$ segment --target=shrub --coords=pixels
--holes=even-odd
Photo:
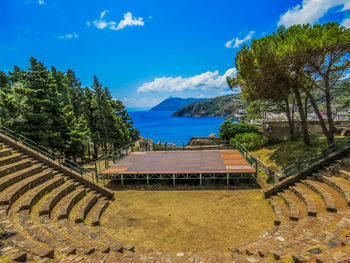
[[[231,123],[231,122],[227,120],[222,123],[220,127],[219,132],[220,137],[226,140],[230,140],[230,139],[235,137],[237,134],[248,133],[259,133],[258,129],[256,126],[246,123]]]
[[[263,147],[267,144],[269,140],[267,136],[254,132],[250,132],[248,133],[242,133],[238,134],[233,138],[230,139],[230,144],[236,147],[237,147],[237,142],[239,142],[245,147],[249,150],[255,150],[259,149]]]

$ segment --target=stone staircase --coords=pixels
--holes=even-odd
[[[276,261],[285,262],[315,262],[319,263],[324,262],[350,262],[350,160],[350,156],[345,156],[327,169],[316,172],[311,176],[297,182],[271,196],[268,200],[275,214],[275,226],[268,230],[265,234],[255,241],[238,247],[233,249],[233,256],[234,262],[272,262]]]
[[[66,173],[61,169],[55,169],[55,165],[42,162],[41,157],[35,158],[35,154],[29,154],[11,144],[0,143],[0,234],[1,238],[0,249],[0,262],[9,260],[15,262],[119,262],[126,254],[130,257],[133,253],[133,247],[121,244],[102,230],[98,223],[103,212],[107,207],[111,196],[105,188],[99,191],[100,186],[90,187],[92,183],[78,180]]]

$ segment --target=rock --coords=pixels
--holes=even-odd
[[[284,242],[285,240],[282,236],[278,236],[277,238],[276,236],[276,240],[278,240]]]
[[[313,254],[320,254],[321,253],[321,249],[319,248],[314,248],[307,251]]]

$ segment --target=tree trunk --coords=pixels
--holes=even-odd
[[[106,141],[105,143],[104,141],[102,145],[103,145],[103,154],[106,155],[108,154],[107,145]]]
[[[96,160],[98,156],[98,147],[96,143],[96,142],[93,143],[94,145],[93,144],[94,152],[93,158]]]
[[[290,110],[288,98],[287,98],[283,101],[285,101],[286,107],[286,109],[285,107],[288,122],[289,126],[290,139],[293,140],[294,138],[294,120],[292,119],[293,115],[292,117],[291,112]]]
[[[91,157],[90,144],[90,140],[88,143],[88,157],[90,163]]]
[[[328,145],[335,143],[334,142],[334,135],[336,131],[333,120],[331,105],[331,97],[330,93],[329,80],[327,79],[325,79],[325,95],[326,101],[327,117],[329,129],[329,137],[327,137],[328,141],[327,139]]]
[[[307,123],[307,115],[305,115],[305,112],[303,108],[303,105],[300,93],[297,87],[293,85],[292,88],[295,95],[296,100],[301,121],[302,127],[303,137],[305,146],[306,145],[310,145],[310,140],[308,128]]]
[[[327,129],[326,124],[323,118],[315,101],[313,97],[309,91],[305,91],[310,100],[311,104],[312,105],[315,112],[319,120],[320,124],[321,127],[323,132],[327,139],[327,143],[330,144],[331,144],[331,139],[329,135],[329,133]]]

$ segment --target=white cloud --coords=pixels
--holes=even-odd
[[[350,73],[348,73],[344,75],[341,79],[341,80],[346,79],[350,79]]]
[[[225,44],[225,47],[228,48],[236,48],[238,47],[243,43],[251,39],[253,35],[255,32],[256,31],[251,31],[242,39],[236,38],[229,41]]]
[[[38,4],[40,5],[44,5],[45,4],[44,0],[38,0]]]
[[[128,26],[142,26],[144,25],[143,18],[141,17],[135,18],[137,17],[133,17],[131,12],[128,12],[124,14],[124,19],[120,21],[117,27],[115,27],[115,24],[110,26],[111,29],[114,30],[119,30],[124,28]]]
[[[108,10],[106,10],[102,11],[102,13],[100,15],[100,19],[104,19],[103,18],[108,12]]]
[[[105,10],[101,12],[100,17],[100,18],[95,20],[91,22],[87,21],[86,25],[91,27],[92,23],[96,28],[101,29],[110,28],[108,29],[115,30],[120,30],[128,26],[143,26],[144,22],[142,17],[137,17],[139,18],[133,17],[132,12],[128,12],[124,14],[124,18],[118,23],[112,20],[109,21],[105,19],[105,16],[110,12],[107,10]]]
[[[302,3],[290,9],[279,18],[278,26],[283,25],[287,27],[296,24],[316,23],[318,20],[326,14],[329,9],[339,6],[344,6],[340,11],[345,11],[350,9],[350,0],[303,0]]]
[[[343,20],[341,25],[344,26],[348,28],[350,28],[350,18],[347,18]]]
[[[93,23],[95,26],[96,27],[99,29],[103,29],[107,27],[108,25],[105,21],[101,20],[96,20],[94,21],[93,22]]]
[[[59,36],[59,39],[75,39],[79,37],[77,33],[73,32],[75,33],[71,34],[70,33],[68,34]]]
[[[152,107],[160,103],[164,99],[155,99],[143,97],[139,98],[133,97],[131,98],[126,98],[122,99],[123,102],[126,107],[139,108],[143,108]]]
[[[180,77],[168,77],[156,78],[151,82],[145,83],[137,89],[138,94],[139,93],[143,92],[160,91],[174,92],[178,91],[199,90],[208,90],[212,89],[221,90],[225,90],[229,87],[226,81],[226,77],[231,77],[235,76],[237,72],[235,68],[231,68],[226,71],[224,75],[219,75],[219,71],[217,70],[213,72],[209,71],[201,74],[186,78]]]
[[[228,48],[232,47],[233,39],[231,40],[227,42],[226,41],[225,47]]]

